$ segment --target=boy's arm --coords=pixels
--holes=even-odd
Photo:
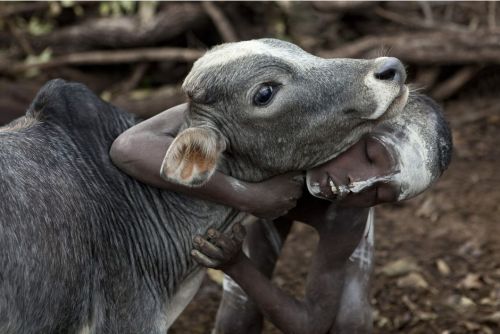
[[[326,333],[333,326],[338,310],[345,278],[347,260],[361,240],[364,231],[368,210],[356,209],[341,209],[331,222],[327,216],[322,217],[324,224],[319,230],[320,240],[308,274],[305,298],[300,300],[288,295],[279,288],[273,285],[269,279],[259,271],[251,261],[241,250],[241,241],[244,237],[243,228],[239,224],[234,225],[232,236],[226,235],[210,228],[205,237],[197,236],[193,241],[195,249],[191,252],[193,256],[201,265],[222,270],[236,282],[258,306],[264,315],[275,325],[285,333]]]
[[[144,183],[160,188],[179,192],[233,207],[239,210],[251,213],[261,218],[275,218],[284,214],[296,205],[296,201],[302,195],[302,178],[301,173],[290,173],[278,176],[260,183],[252,183],[244,182],[218,172],[214,173],[210,180],[203,186],[194,188],[184,186],[166,181],[160,177],[160,168],[166,152],[172,142],[184,120],[187,109],[187,104],[183,104],[165,111],[127,130],[116,139],[110,150],[111,159],[121,170]]]

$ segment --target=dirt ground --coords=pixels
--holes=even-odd
[[[500,165],[500,112],[493,100],[478,99],[466,102],[452,103],[446,106],[446,113],[452,127],[455,147],[452,164],[440,181],[429,191],[410,201],[394,205],[387,205],[377,208],[376,221],[376,267],[372,294],[375,333],[500,333],[500,188],[500,176],[498,172]],[[308,267],[317,239],[314,231],[302,224],[296,224],[287,242],[274,277],[274,282],[293,295],[301,296]],[[175,324],[172,333],[210,333],[220,297],[221,287],[208,277],[202,288],[186,311]],[[268,334],[281,332],[267,323],[264,332]]]

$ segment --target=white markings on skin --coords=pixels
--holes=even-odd
[[[231,178],[230,183],[234,190],[241,192],[244,192],[248,190],[248,189],[245,185],[245,184],[236,179],[232,179]]]
[[[322,198],[320,186],[318,182],[312,182],[310,173],[306,173],[306,184],[309,192],[314,196]]]
[[[395,172],[388,175],[382,176],[378,176],[374,177],[364,180],[352,182],[347,186],[348,191],[349,191],[353,193],[359,193],[368,188],[379,182],[389,182],[400,172]],[[344,186],[339,186],[342,187],[346,187]]]
[[[426,145],[426,143],[420,133],[418,124],[406,123],[400,125],[404,127],[405,139],[397,138],[392,134],[388,133],[380,135],[379,138],[386,147],[397,147],[397,150],[393,150],[396,156],[397,168],[400,172],[393,176],[392,181],[400,186],[401,190],[399,195],[398,200],[402,200],[416,195],[426,189],[432,181],[432,174],[429,168],[430,152]]]
[[[234,300],[243,304],[247,302],[248,298],[246,294],[240,286],[230,277],[224,274],[223,285],[223,290],[229,293],[233,296],[235,297]]]
[[[367,270],[371,268],[373,259],[374,233],[374,208],[371,208],[369,212],[365,228],[364,237],[349,258],[350,262],[358,262],[360,270]]]

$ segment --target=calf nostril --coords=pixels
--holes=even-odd
[[[375,73],[375,78],[381,80],[393,80],[396,75],[396,70],[391,68],[390,69],[383,70],[385,71]]]
[[[379,64],[374,72],[374,77],[378,80],[389,81],[393,81],[399,84],[403,84],[406,79],[406,73],[403,65],[399,59],[393,57],[389,57],[382,60]]]

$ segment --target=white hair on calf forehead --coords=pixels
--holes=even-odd
[[[291,63],[295,66],[304,67],[308,65],[307,58],[314,57],[297,46],[287,42],[269,39],[262,39],[260,40],[252,40],[240,42],[222,44],[210,50],[202,57],[195,62],[193,69],[197,71],[206,69],[212,67],[216,67],[236,61],[242,58],[254,55],[267,55],[279,58]]]

